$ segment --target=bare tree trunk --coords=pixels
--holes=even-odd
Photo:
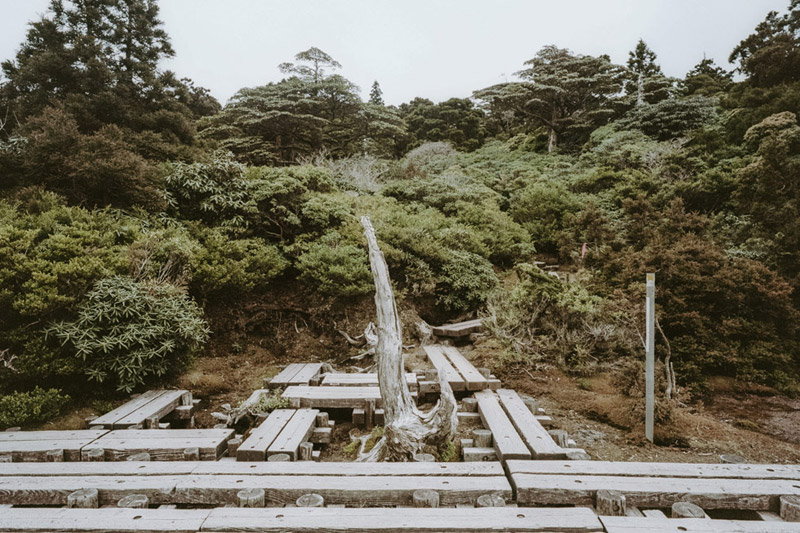
[[[440,446],[455,436],[457,425],[456,400],[443,372],[439,373],[440,400],[430,412],[424,413],[418,410],[407,387],[402,350],[402,325],[396,306],[387,265],[378,245],[374,230],[368,217],[364,216],[361,220],[368,243],[371,268],[376,288],[375,300],[377,312],[378,341],[376,351],[379,384],[384,405],[385,423],[383,436],[371,451],[359,458],[360,461],[414,461],[414,455],[422,452],[425,445]]]
[[[644,104],[644,85],[643,74],[639,73],[637,81],[637,99],[636,106],[640,106]]]

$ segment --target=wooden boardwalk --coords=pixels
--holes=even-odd
[[[186,448],[198,448],[201,460],[207,460],[211,461],[219,459],[227,449],[227,443],[234,435],[234,431],[230,429],[183,429],[173,430],[115,430],[107,433],[83,448],[81,452],[83,461],[87,459],[87,454],[93,449],[103,449],[105,461],[122,461],[135,454],[142,453],[149,453],[151,461],[168,461],[183,460]]]
[[[81,461],[81,450],[85,447],[90,445],[109,431],[102,430],[44,431],[34,431],[0,432],[0,455],[11,455],[13,462],[46,461],[48,452],[61,450],[61,461]]]
[[[178,406],[192,406],[192,396],[190,392],[185,390],[150,390],[134,398],[130,401],[115,409],[91,421],[90,428],[122,429],[136,427],[149,428],[163,418],[174,411]]]
[[[245,531],[262,532],[314,532],[349,531],[359,533],[376,532],[456,533],[515,532],[565,532],[582,533],[603,532],[603,526],[590,509],[522,509],[490,507],[469,509],[443,508],[434,509],[416,508],[405,509],[377,508],[370,509],[342,508],[226,508],[189,510],[179,509],[39,509],[34,514],[28,509],[6,509],[0,519],[0,532],[9,533],[56,531],[87,532],[113,531],[118,532],[177,532],[181,533]]]
[[[306,364],[294,363],[289,365],[277,375],[269,380],[267,383],[268,388],[272,389],[279,388],[285,388],[290,386],[305,385],[314,385],[321,371],[323,365],[320,363],[310,363]]]
[[[483,324],[481,319],[473,319],[473,320],[433,327],[432,330],[434,335],[448,337],[462,337],[467,336],[471,333],[483,331]]]

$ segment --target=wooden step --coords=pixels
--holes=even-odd
[[[288,454],[293,462],[297,458],[299,446],[308,440],[313,432],[316,421],[316,417],[319,411],[315,409],[301,409],[296,411],[272,443],[267,450],[267,457],[275,454],[284,453]]]
[[[184,449],[195,447],[199,449],[201,460],[217,460],[227,449],[227,441],[234,437],[235,432],[231,429],[201,429],[129,430],[112,430],[81,449],[84,457],[90,449],[99,448],[105,450],[105,461],[123,461],[132,455],[145,452],[150,454],[151,461],[183,460]]]
[[[433,334],[438,336],[453,337],[463,337],[475,332],[479,332],[483,330],[483,324],[481,319],[475,319],[467,321],[437,326],[432,328]]]
[[[531,451],[535,459],[565,459],[565,454],[562,448],[556,443],[531,412],[516,392],[508,389],[498,389],[497,395],[508,417]]]
[[[512,459],[530,459],[532,454],[501,406],[495,393],[491,391],[480,391],[475,393],[475,397],[478,401],[478,411],[486,428],[492,431],[495,449],[500,460],[505,461]]]
[[[694,533],[800,533],[800,523],[794,522],[772,522],[729,520],[685,519],[613,517],[601,516],[600,521],[604,524],[606,533],[679,533],[683,532]]]
[[[453,391],[461,391],[466,390],[466,384],[463,378],[455,369],[450,361],[445,355],[443,351],[443,346],[433,345],[422,346],[429,360],[434,367],[441,372],[443,369],[447,381]]]
[[[269,447],[287,424],[294,414],[295,410],[289,409],[276,409],[257,427],[252,429],[246,440],[241,444],[237,450],[236,457],[238,461],[265,461],[267,451]]]
[[[88,430],[62,431],[45,430],[41,431],[0,432],[0,455],[11,454],[13,462],[47,461],[47,451],[64,449],[64,461],[80,461],[82,450],[110,431],[103,429],[90,429]]]

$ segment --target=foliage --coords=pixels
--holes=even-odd
[[[19,426],[26,426],[46,422],[58,415],[70,399],[68,395],[62,395],[60,390],[54,389],[46,390],[38,387],[26,392],[14,392],[4,395],[0,394],[0,428],[5,428]]]
[[[117,389],[128,392],[157,378],[181,368],[189,359],[193,351],[207,340],[209,332],[200,309],[188,298],[183,290],[168,283],[115,276],[98,281],[80,306],[76,321],[55,323],[48,331],[81,361],[85,372],[92,381],[114,384]]]
[[[666,140],[684,135],[712,121],[716,113],[714,100],[699,95],[680,99],[674,98],[666,99],[654,104],[644,105],[635,107],[619,120],[618,124],[621,129],[637,129],[659,140]]]
[[[480,109],[476,109],[469,99],[452,98],[437,104],[427,99],[415,98],[410,103],[400,105],[400,114],[408,126],[409,147],[416,147],[427,142],[447,142],[459,150],[468,151],[474,150],[483,144],[486,134],[484,123],[484,113]]]
[[[351,243],[344,242],[339,232],[331,231],[313,242],[297,244],[297,248],[301,251],[297,259],[297,267],[300,273],[300,278],[313,286],[323,294],[336,297],[351,297],[369,294],[374,290],[373,280],[369,268],[369,260],[365,249],[361,246]]]
[[[289,407],[289,399],[282,396],[283,391],[279,389],[275,389],[270,394],[261,394],[258,401],[255,406],[250,409],[253,413],[268,413],[276,409],[281,409]]]

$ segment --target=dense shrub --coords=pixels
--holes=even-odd
[[[336,232],[331,232],[326,234],[317,241],[300,244],[298,247],[301,251],[297,260],[297,267],[303,280],[309,283],[323,294],[338,297],[348,297],[368,294],[374,290],[373,280],[369,268],[369,261],[365,247],[343,241],[342,237]]]
[[[82,364],[83,370],[91,380],[115,385],[117,389],[128,392],[172,371],[179,370],[188,360],[194,350],[205,342],[209,332],[199,308],[188,298],[183,290],[169,283],[136,280],[118,276],[100,280],[89,293],[80,307],[76,321],[55,323],[50,330]]]
[[[38,387],[26,392],[14,392],[4,395],[0,394],[0,429],[16,426],[25,426],[45,422],[57,416],[69,401],[69,396],[63,395],[56,389],[46,390]]]

